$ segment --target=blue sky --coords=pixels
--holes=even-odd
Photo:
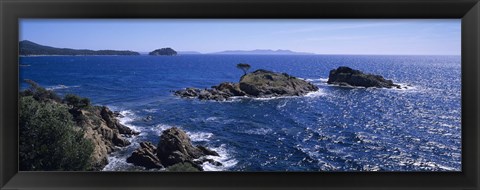
[[[229,50],[278,49],[285,49],[301,52],[309,52],[321,54],[339,54],[436,55],[460,55],[461,45],[461,19],[305,19],[301,20],[295,19],[272,20],[246,19],[238,20],[226,19],[222,20],[207,19],[77,19],[20,19],[20,40],[29,40],[44,45],[69,48],[99,50],[103,49],[126,50],[145,52],[164,47],[171,47],[178,51],[195,51],[207,53]]]

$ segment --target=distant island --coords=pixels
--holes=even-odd
[[[19,55],[23,56],[40,55],[140,55],[140,53],[132,51],[124,50],[97,50],[79,49],[59,48],[41,45],[27,40],[19,41]]]
[[[171,48],[169,47],[165,48],[157,49],[149,53],[149,55],[158,56],[172,56],[177,55],[177,52]]]
[[[261,49],[258,49],[254,50],[229,50],[220,52],[212,53],[213,54],[241,54],[246,55],[244,54],[257,55],[314,55],[314,53],[300,52],[296,52],[289,50],[277,50]]]

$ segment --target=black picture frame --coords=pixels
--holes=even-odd
[[[227,0],[163,0],[159,1],[147,0],[138,1],[132,0],[81,0],[0,0],[0,43],[0,189],[7,189],[446,189],[480,189],[480,149],[479,111],[480,51],[480,0],[302,0],[297,1],[265,0],[245,0],[241,1]],[[290,18],[294,19],[303,18],[462,18],[462,172],[287,172],[201,172],[197,173],[101,172],[18,172],[18,100],[18,24],[20,18],[226,18]]]

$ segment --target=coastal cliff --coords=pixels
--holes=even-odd
[[[27,80],[31,87],[25,90],[20,92],[20,124],[19,129],[21,142],[19,146],[21,163],[20,168],[23,171],[30,171],[34,170],[45,171],[70,171],[91,170],[98,171],[108,164],[108,155],[118,149],[118,147],[124,147],[130,144],[128,137],[139,133],[121,124],[117,118],[118,114],[114,113],[104,106],[99,106],[91,105],[89,99],[70,94],[62,98],[53,92],[41,87],[33,81]]]

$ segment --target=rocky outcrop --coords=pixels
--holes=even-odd
[[[231,97],[238,96],[243,96],[248,95],[240,89],[238,83],[233,83],[226,82],[222,83],[217,86],[212,86],[212,88],[208,89],[187,88],[183,90],[174,91],[175,95],[186,98],[197,98],[201,100],[210,100],[223,101]]]
[[[203,100],[211,100],[222,101],[236,96],[257,97],[267,98],[269,97],[292,96],[300,96],[313,91],[317,91],[318,87],[308,82],[289,75],[285,73],[277,73],[265,70],[258,70],[241,77],[239,83],[235,83],[225,82],[211,88],[207,89],[188,88],[174,92],[175,95],[186,98],[197,98]]]
[[[77,122],[84,130],[84,137],[91,140],[94,145],[94,150],[92,156],[92,164],[94,170],[101,170],[104,166],[108,164],[108,154],[116,150],[116,147],[122,147],[130,145],[130,142],[125,138],[134,135],[138,135],[138,133],[127,127],[119,123],[114,112],[110,111],[106,106],[93,106],[87,109],[78,110],[72,114]]]
[[[194,160],[204,156],[210,155],[215,156],[220,156],[214,151],[208,150],[207,148],[200,146],[193,146],[190,139],[186,133],[182,130],[178,128],[174,127],[162,132],[157,148],[157,157],[161,160],[162,164],[166,166],[170,166],[178,163],[189,162],[194,163]]]
[[[195,168],[201,171],[203,170],[201,166],[204,162],[208,162],[214,165],[220,165],[222,164],[206,157],[204,157],[209,155],[214,156],[219,156],[219,153],[202,146],[194,146],[186,133],[179,128],[173,127],[162,132],[157,148],[151,142],[144,142],[140,143],[141,147],[134,151],[131,156],[126,161],[138,166],[142,166],[148,169],[153,168],[160,168],[172,166],[177,164],[188,163],[192,165]]]
[[[316,91],[318,90],[318,87],[308,82],[289,75],[285,73],[275,73],[270,71],[262,70],[258,70],[248,74],[241,77],[240,84],[240,89],[247,94],[256,97],[266,97],[289,96],[298,96],[303,95],[309,92]]]
[[[143,142],[141,143],[140,144],[140,148],[134,151],[131,156],[127,158],[127,162],[138,166],[142,166],[146,168],[146,169],[159,168],[163,168],[163,164],[162,166],[160,159],[156,156],[157,148],[150,142]]]
[[[394,87],[397,88],[401,88],[400,85],[394,84],[392,80],[385,80],[381,75],[366,74],[358,70],[355,70],[348,67],[339,67],[336,69],[331,70],[329,74],[329,78],[327,82],[329,84],[334,84],[342,86],[367,87],[366,88],[372,87],[383,88],[390,88]]]

